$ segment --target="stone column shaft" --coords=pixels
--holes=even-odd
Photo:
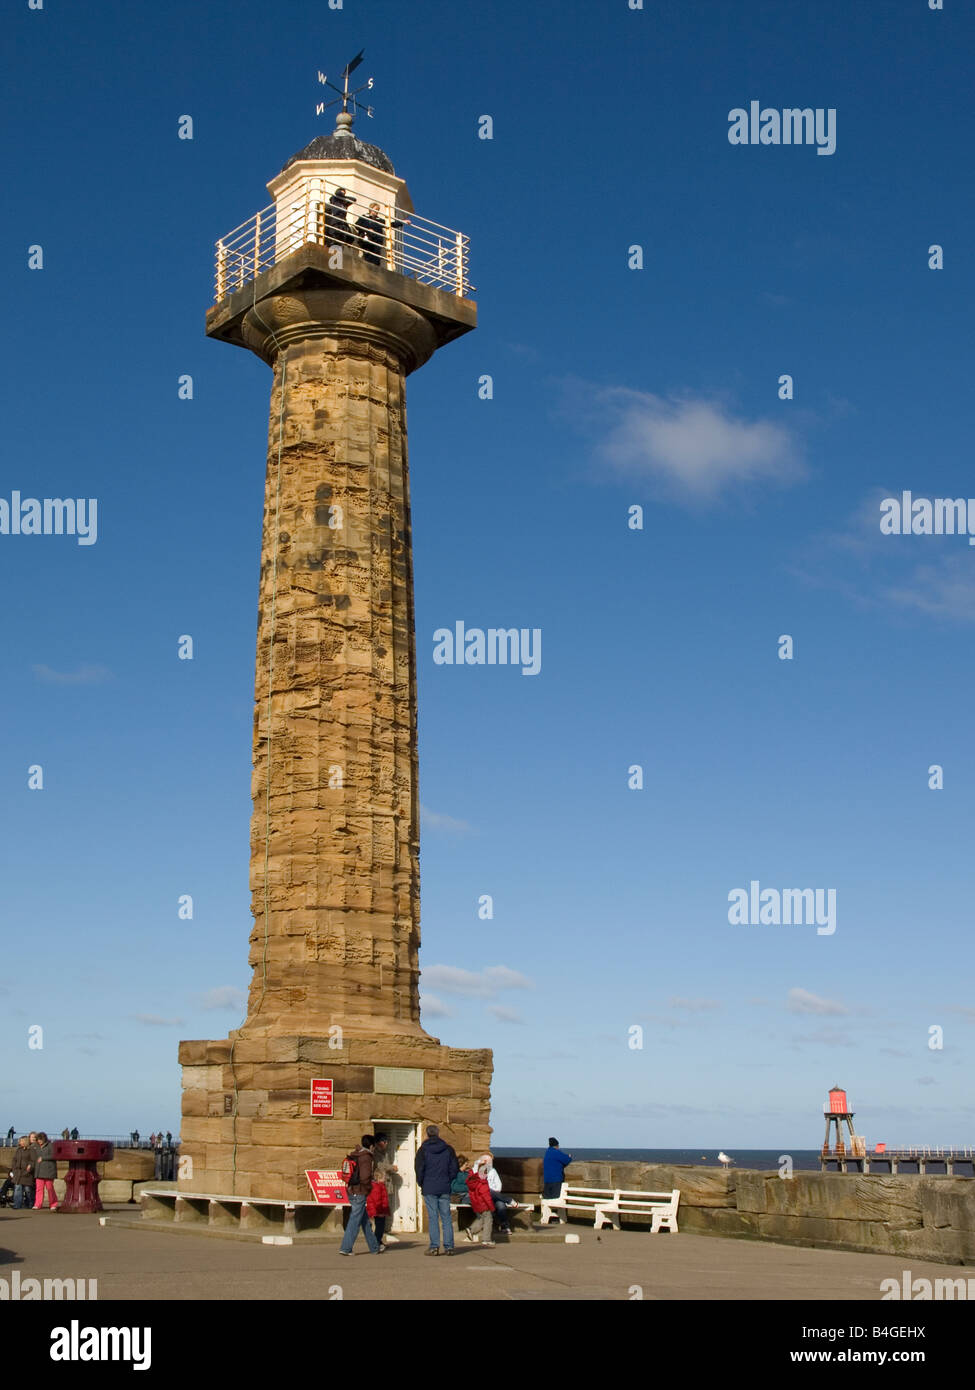
[[[253,926],[250,941],[251,986],[245,1032],[322,1033],[336,1023],[349,1032],[419,1034],[418,966],[419,893],[415,643],[404,374],[433,350],[429,326],[412,309],[377,296],[334,291],[311,291],[264,300],[247,327],[273,365],[257,642],[251,866]]]

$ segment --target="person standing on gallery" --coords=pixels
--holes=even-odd
[[[426,1255],[439,1256],[441,1239],[445,1256],[454,1255],[454,1233],[450,1203],[451,1184],[460,1170],[455,1150],[440,1137],[438,1125],[428,1125],[427,1138],[420,1146],[415,1159],[415,1170],[427,1212],[430,1243]]]
[[[325,215],[325,240],[328,245],[354,245],[354,240],[352,230],[348,221],[348,208],[354,204],[355,199],[347,194],[345,188],[339,187],[329,199]]]
[[[381,207],[376,201],[369,205],[367,214],[358,218],[355,225],[364,261],[380,266],[385,249],[386,225],[382,219]],[[388,223],[389,229],[400,229],[405,222],[390,218]]]
[[[37,1132],[38,1157],[35,1167],[35,1177],[36,1181],[34,1209],[39,1210],[43,1208],[45,1194],[47,1194],[51,1211],[57,1210],[59,1205],[54,1188],[54,1181],[57,1176],[57,1164],[53,1157],[53,1148],[45,1132]]]
[[[572,1156],[560,1149],[558,1139],[551,1136],[548,1141],[548,1147],[543,1160],[543,1182],[542,1197],[547,1198],[558,1198],[561,1194],[561,1188],[565,1180],[565,1169],[572,1161]]]
[[[358,1232],[362,1229],[370,1253],[382,1253],[366,1213],[367,1200],[372,1186],[373,1168],[372,1146],[374,1142],[373,1135],[363,1135],[360,1146],[348,1155],[343,1171],[348,1174],[347,1189],[350,1201],[350,1211],[344,1235],[340,1247],[340,1254],[351,1256]]]

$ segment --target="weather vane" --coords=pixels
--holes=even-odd
[[[361,50],[346,66],[342,74],[343,85],[341,89],[327,79],[327,75],[319,70],[317,80],[339,94],[337,98],[328,102],[319,102],[316,106],[316,115],[341,102],[342,113],[347,113],[351,107],[353,117],[362,109],[370,119],[374,116],[373,108],[357,101],[359,94],[373,87],[374,80],[371,76],[362,87],[350,92],[349,87],[349,78],[353,71],[362,63],[364,50]]]

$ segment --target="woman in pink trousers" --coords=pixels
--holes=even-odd
[[[46,1132],[38,1132],[37,1137],[39,1152],[35,1170],[36,1190],[34,1210],[42,1210],[45,1190],[48,1195],[50,1210],[57,1210],[59,1204],[55,1194],[53,1182],[57,1175],[57,1164],[53,1157],[52,1148]]]

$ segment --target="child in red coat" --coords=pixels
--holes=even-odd
[[[396,1243],[395,1238],[386,1236],[386,1226],[391,1214],[387,1175],[397,1171],[396,1165],[391,1163],[387,1157],[388,1145],[388,1135],[378,1132],[374,1137],[373,1156],[374,1160],[373,1181],[366,1201],[366,1213],[373,1221],[377,1241],[382,1248],[389,1239]]]
[[[483,1170],[484,1159],[478,1159],[466,1180],[471,1208],[476,1213],[476,1219],[465,1232],[468,1239],[473,1242],[481,1235],[480,1243],[486,1247],[493,1247],[494,1243],[492,1239],[494,1203],[489,1185]]]

